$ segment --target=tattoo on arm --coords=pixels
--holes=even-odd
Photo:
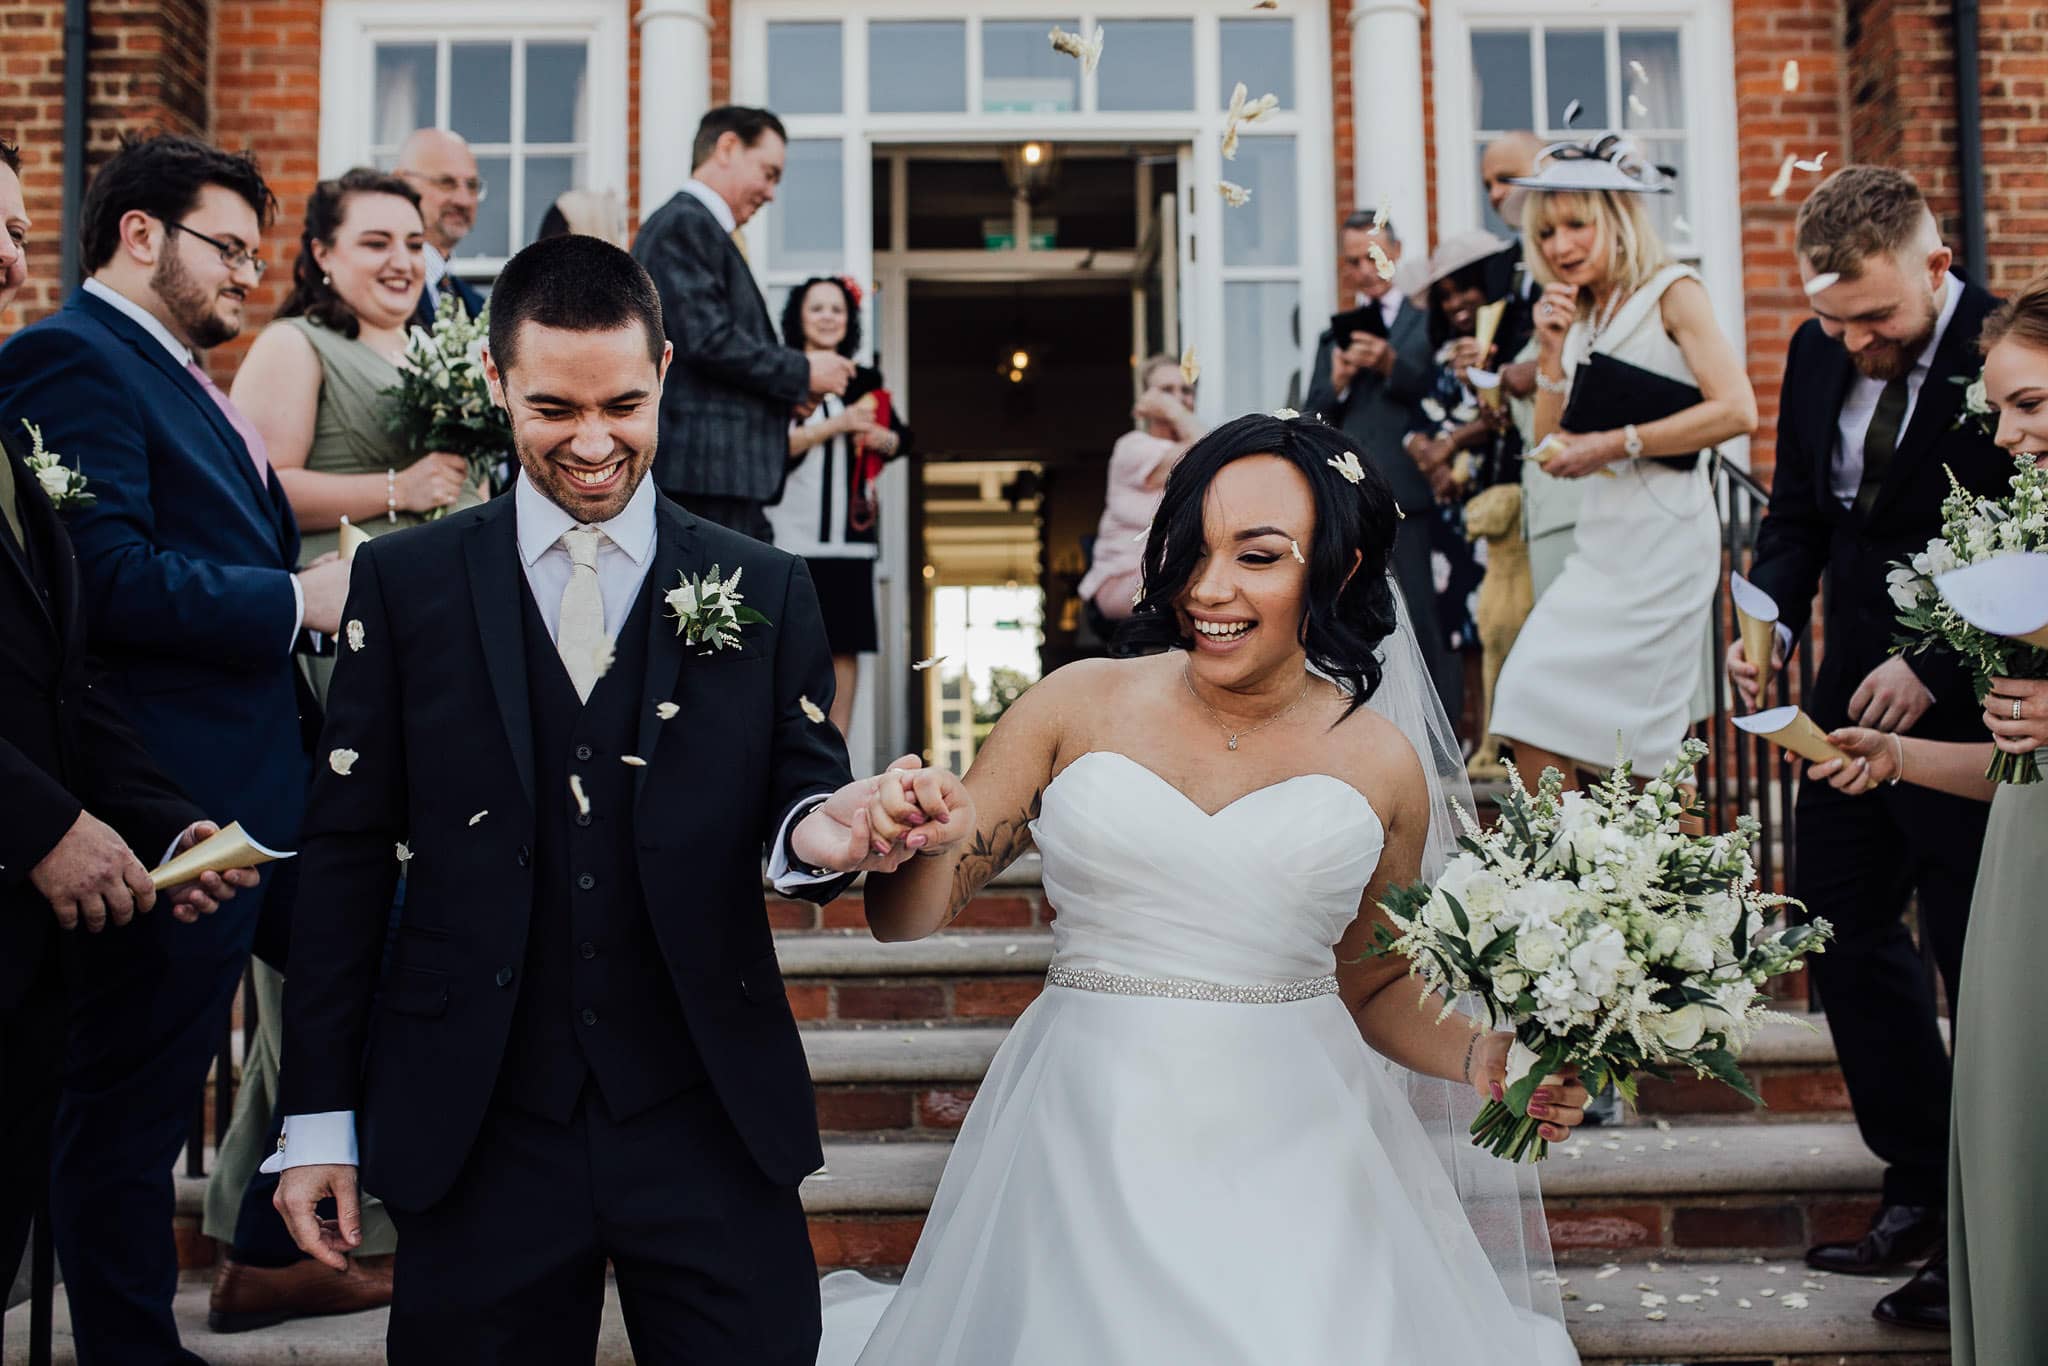
[[[1041,789],[1033,793],[1025,811],[1000,819],[988,832],[978,831],[955,866],[952,890],[945,921],[949,924],[966,908],[976,893],[996,875],[1033,846],[1029,825],[1039,815],[1042,798]]]

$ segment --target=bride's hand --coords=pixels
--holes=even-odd
[[[1589,1093],[1580,1082],[1576,1068],[1548,1076],[1532,1095],[1528,1115],[1542,1121],[1540,1136],[1551,1143],[1564,1142],[1583,1121]],[[1505,1031],[1484,1031],[1472,1046],[1465,1077],[1483,1099],[1505,1100],[1507,1059],[1514,1035]]]
[[[947,768],[922,769],[915,756],[907,756],[879,778],[868,806],[868,824],[876,843],[901,844],[917,854],[935,855],[967,838],[975,828],[976,817],[973,801],[961,779]]]

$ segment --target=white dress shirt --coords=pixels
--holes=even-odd
[[[194,351],[170,332],[157,317],[142,306],[95,278],[87,278],[83,284],[82,289],[117,310],[140,326],[163,347],[181,369],[190,365],[197,360]],[[286,642],[287,654],[295,648],[304,617],[304,591],[295,572],[283,571],[288,573],[295,601],[295,616],[291,633]]]
[[[598,572],[607,635],[616,638],[651,568],[656,537],[655,490],[652,480],[644,477],[624,508],[614,519],[592,525],[605,534],[599,543]],[[560,537],[580,523],[531,484],[523,470],[514,487],[518,548],[528,584],[552,640],[558,638],[560,601],[572,571],[572,561]],[[353,1110],[285,1116],[278,1150],[265,1161],[262,1170],[274,1173],[293,1166],[324,1164],[358,1165],[358,1153]],[[784,894],[837,877],[792,870],[787,857],[788,835],[794,824],[825,800],[815,797],[799,802],[786,816],[771,850],[768,871],[775,890]]]
[[[731,207],[719,193],[699,180],[692,178],[683,183],[682,190],[698,200],[706,206],[726,233],[731,234],[737,230],[736,217]]]
[[[450,261],[431,243],[423,243],[424,279],[425,294],[430,310],[438,310],[441,283],[450,270]]]
[[[1837,421],[1835,446],[1831,463],[1830,490],[1845,507],[1854,504],[1863,477],[1865,437],[1887,382],[1858,374],[1843,400]],[[1899,433],[1901,441],[1910,425],[1921,389],[1930,373],[1933,360],[1961,298],[1962,290],[1953,276],[1943,282],[1944,297],[1933,332],[1906,379],[1908,398]]]

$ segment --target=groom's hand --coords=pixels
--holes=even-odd
[[[975,829],[976,817],[972,799],[960,778],[948,769],[924,769],[912,755],[879,777],[869,808],[869,827],[874,840],[898,844],[920,854],[936,854],[968,837]]]
[[[881,778],[866,778],[844,785],[802,820],[790,836],[797,859],[812,867],[847,873],[863,871],[892,871],[916,851],[877,839],[870,825],[870,808]],[[890,771],[919,765],[918,757],[912,755],[896,760]]]
[[[360,1245],[361,1237],[357,1169],[349,1164],[316,1164],[285,1168],[272,1201],[297,1246],[310,1257],[335,1270],[348,1270],[347,1252]],[[316,1209],[322,1198],[333,1197],[338,1218],[321,1220]]]

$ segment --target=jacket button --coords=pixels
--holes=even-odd
[[[584,941],[579,948],[580,956],[586,960],[594,959],[597,953],[595,945],[588,941]]]
[[[592,822],[592,818],[590,814],[586,812],[579,812],[575,818],[575,824],[580,827],[586,827],[590,826]]]
[[[581,1013],[581,1021],[587,1026],[594,1026],[598,1021],[598,1013],[593,1009],[586,1008]]]
[[[577,886],[581,889],[587,891],[592,889],[596,884],[596,880],[593,875],[586,873],[578,877]]]
[[[498,987],[503,988],[509,986],[514,977],[514,970],[508,965],[500,968],[495,975],[495,982]]]
[[[591,746],[584,744],[579,744],[575,750],[575,757],[580,761],[589,761],[593,756],[594,752]]]
[[[530,852],[527,846],[522,844],[517,851],[516,860],[519,867],[524,868],[530,865]]]

